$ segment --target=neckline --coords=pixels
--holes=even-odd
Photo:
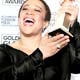
[[[6,48],[10,48],[8,49],[12,50],[22,53],[23,55],[30,56],[21,50],[17,49],[13,47],[8,44],[3,44],[1,45],[5,47]]]

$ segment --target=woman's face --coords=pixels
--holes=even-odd
[[[23,7],[22,7],[19,18],[19,24],[21,33],[28,35],[32,35],[41,34],[42,32],[43,27],[44,27],[49,24],[47,23],[49,22],[45,21],[45,18],[46,12],[44,4],[39,0],[27,0],[26,3],[24,3]]]

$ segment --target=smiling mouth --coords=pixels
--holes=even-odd
[[[30,19],[25,19],[25,23],[28,24],[33,24],[34,22],[34,20]]]

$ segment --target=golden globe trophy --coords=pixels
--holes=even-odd
[[[56,17],[54,27],[55,27],[50,33],[49,31],[49,35],[53,36],[57,34],[64,33],[62,34],[69,35],[70,37],[74,37],[73,36],[69,31],[70,23],[70,19],[69,21],[70,14],[68,13],[64,13],[60,11],[58,11],[56,15]],[[70,1],[68,0],[64,0],[64,2],[66,1]]]

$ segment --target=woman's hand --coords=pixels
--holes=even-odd
[[[43,37],[42,37],[39,47],[39,49],[42,51],[43,57],[44,60],[46,58],[54,55],[64,47],[67,45],[70,40],[69,41],[69,36],[64,36],[64,34],[60,34],[53,37],[50,37],[47,35]]]
[[[67,1],[63,1],[61,4],[61,10],[60,8],[61,12],[63,12],[67,13],[71,16],[68,16],[68,18],[70,22],[71,26],[72,26],[76,19],[77,19],[79,11],[79,8],[75,2],[75,0],[65,0]]]

